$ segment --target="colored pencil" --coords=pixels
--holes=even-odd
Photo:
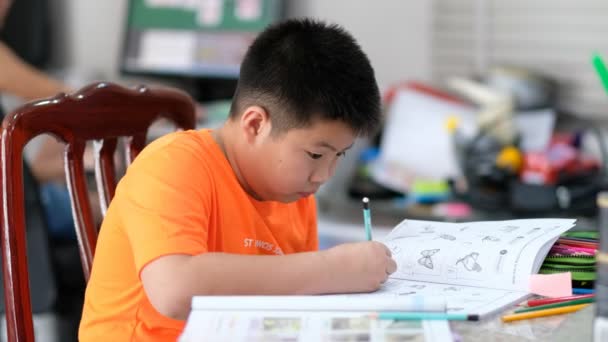
[[[508,322],[526,319],[534,318],[543,317],[562,314],[574,312],[586,307],[591,304],[577,304],[579,305],[574,305],[563,307],[554,308],[536,311],[521,313],[517,313],[503,316],[502,319],[503,322]]]
[[[382,320],[448,320],[456,320],[463,321],[470,320],[474,321],[479,319],[477,315],[472,315],[453,313],[445,313],[423,312],[381,312],[370,316]]]
[[[583,295],[576,295],[563,297],[551,298],[545,298],[533,300],[528,300],[527,302],[527,306],[530,307],[550,304],[563,302],[565,301],[569,301],[590,298],[594,298],[596,294],[585,294]]]
[[[597,249],[599,247],[599,243],[595,242],[580,241],[568,240],[558,239],[556,244],[561,244],[565,245],[574,246],[580,247]]]
[[[534,306],[525,308],[518,309],[514,311],[516,313],[529,312],[548,309],[560,307],[573,306],[571,305],[584,304],[595,302],[595,298],[585,298],[583,299],[574,300],[570,301],[566,301],[538,306]]]

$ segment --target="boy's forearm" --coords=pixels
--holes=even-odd
[[[185,319],[190,311],[191,297],[197,295],[286,295],[331,293],[339,291],[339,286],[333,278],[332,265],[326,251],[273,256],[258,256],[216,253],[207,253],[195,256],[175,255],[163,257],[155,261],[156,265],[148,265],[141,274],[149,299],[160,313],[176,319]],[[171,276],[149,278],[146,283],[146,273],[151,274],[150,270],[145,269],[160,266],[166,269],[172,269]]]
[[[191,273],[192,278],[189,284],[199,284],[192,289],[195,293],[215,295],[224,294],[257,294],[261,295],[300,294],[314,294],[332,292],[332,282],[329,261],[325,252],[308,252],[277,256],[257,256],[217,253],[208,253],[191,258],[189,263],[186,267],[198,273]]]
[[[145,291],[152,305],[163,315],[178,319],[185,319],[189,311],[192,297],[196,295],[284,295],[325,294],[341,292],[368,292],[377,290],[390,274],[396,270],[397,265],[391,257],[391,252],[384,244],[374,241],[338,245],[325,251],[300,253],[278,256],[241,255],[220,253],[207,253],[195,256],[185,255],[166,255],[151,262],[141,271],[141,277]]]

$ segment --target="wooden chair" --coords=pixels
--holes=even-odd
[[[164,118],[174,123],[176,127],[186,130],[195,128],[195,110],[191,98],[183,92],[166,88],[151,89],[141,86],[135,89],[128,89],[111,83],[95,83],[71,95],[60,94],[55,97],[30,103],[16,110],[5,118],[2,126],[1,153],[2,189],[0,193],[2,206],[0,212],[2,260],[8,337],[10,341],[34,341],[26,250],[22,158],[23,146],[34,137],[48,132],[66,145],[64,156],[66,175],[82,265],[86,281],[89,277],[97,238],[97,229],[94,224],[87,192],[83,156],[87,141],[95,141],[95,174],[103,213],[114,194],[116,184],[114,156],[119,139],[125,137],[124,152],[128,166],[146,144],[146,135],[151,124],[159,118]]]

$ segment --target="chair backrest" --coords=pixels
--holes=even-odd
[[[103,212],[114,195],[116,185],[114,157],[118,139],[126,138],[124,152],[128,166],[145,145],[148,129],[153,122],[160,118],[168,119],[181,129],[193,129],[195,125],[195,111],[193,102],[189,96],[180,91],[167,88],[149,88],[141,86],[135,89],[128,89],[111,83],[94,83],[71,95],[60,94],[55,97],[27,104],[6,116],[2,126],[0,166],[2,183],[0,219],[1,229],[0,233],[6,308],[7,329],[9,341],[34,341],[26,252],[22,157],[24,145],[34,137],[44,133],[52,134],[66,145],[64,155],[66,175],[82,265],[86,281],[89,277],[97,238],[97,228],[94,224],[87,192],[83,156],[87,141],[95,141],[95,174]]]

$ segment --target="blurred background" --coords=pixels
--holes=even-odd
[[[267,2],[277,13],[270,16],[269,20],[291,17],[309,16],[327,20],[341,24],[351,32],[369,55],[378,76],[378,81],[382,88],[405,78],[430,79],[431,8],[432,4],[428,2],[404,3],[397,1],[388,1],[380,5],[367,1],[311,1],[278,0]],[[53,36],[52,67],[63,70],[77,78],[96,77],[106,79],[121,79],[120,71],[122,62],[120,58],[128,29],[130,1],[120,0],[110,0],[102,2],[87,2],[68,0],[55,0],[50,3]],[[191,3],[196,5],[197,1],[166,1],[177,5]],[[198,1],[204,3],[222,3],[222,1]],[[145,1],[131,1],[132,6]],[[170,5],[164,12],[171,13]],[[133,16],[137,16],[138,11],[131,11]]]

